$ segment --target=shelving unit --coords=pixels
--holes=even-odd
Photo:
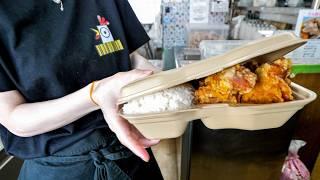
[[[295,24],[299,13],[299,10],[302,8],[296,7],[239,7],[240,10],[245,11],[253,11],[251,12],[258,11],[260,14],[260,19],[265,20],[280,22],[282,23]]]
[[[294,16],[282,14],[271,14],[264,13],[260,14],[260,19],[265,20],[274,21],[284,23],[292,24],[296,24],[297,16]]]
[[[294,15],[292,16],[298,15],[299,11],[302,8],[296,7],[238,7],[241,8],[253,11],[258,11],[262,13],[277,14],[290,15]]]

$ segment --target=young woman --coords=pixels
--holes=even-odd
[[[154,69],[145,59],[134,51],[148,41],[148,37],[132,10],[127,0],[41,0],[2,0],[0,5],[0,134],[7,153],[25,160],[19,178],[28,180],[39,179],[49,180],[98,179],[163,179],[151,151],[145,149],[159,142],[155,140],[146,139],[130,123],[118,116],[117,100],[122,87],[133,81],[150,75]]]

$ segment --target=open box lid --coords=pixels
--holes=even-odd
[[[290,52],[308,42],[297,37],[292,33],[284,33],[278,35],[254,41],[250,42],[243,46],[234,49],[222,55],[211,57],[201,61],[176,69],[161,72],[129,84],[121,89],[121,97],[118,102],[118,104],[122,104],[136,98],[182,84],[192,80],[203,78],[221,71],[229,67],[249,61],[254,60],[260,63],[270,62],[278,59]]]

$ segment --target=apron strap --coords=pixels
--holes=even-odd
[[[132,179],[113,161],[131,157],[132,156],[132,152],[124,148],[119,148],[120,151],[116,152],[111,152],[106,148],[104,148],[97,151],[94,150],[90,152],[90,155],[94,162],[94,164],[96,168],[94,176],[94,180],[104,180],[111,179],[109,180],[119,179],[128,180]]]

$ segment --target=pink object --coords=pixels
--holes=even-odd
[[[281,180],[309,180],[310,178],[310,174],[308,170],[301,160],[299,159],[298,152],[300,148],[306,145],[306,142],[301,140],[292,140],[289,148],[289,152],[288,155],[285,160],[282,170]]]

